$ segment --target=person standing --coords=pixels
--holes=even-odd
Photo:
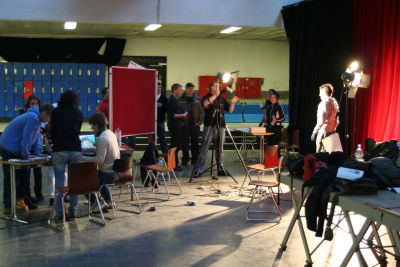
[[[266,137],[266,144],[269,146],[275,145],[279,145],[281,138],[281,132],[283,127],[282,124],[285,119],[284,111],[282,107],[279,103],[280,94],[277,91],[272,92],[270,97],[271,105],[267,107],[265,112],[266,118],[265,123],[267,132],[271,132],[275,134]]]
[[[45,104],[40,107],[36,106],[27,109],[27,112],[15,118],[7,125],[0,138],[0,154],[3,160],[19,158],[27,159],[32,155],[40,155],[42,152],[42,144],[41,123],[50,121],[52,110],[52,104]],[[29,211],[29,207],[26,205],[24,200],[28,191],[30,174],[30,168],[26,169],[18,169],[15,171],[16,183],[16,207],[25,212]],[[3,164],[4,179],[3,188],[4,214],[9,215],[11,211],[11,196],[10,181],[11,177],[10,166],[6,164]]]
[[[260,104],[260,108],[262,109],[264,114],[262,119],[260,123],[259,122],[259,127],[262,127],[266,120],[266,113],[265,113],[267,108],[272,105],[271,100],[271,95],[277,91],[274,89],[269,89],[266,94],[266,97],[264,105]]]
[[[78,98],[75,92],[70,89],[62,94],[57,106],[58,107],[53,110],[51,122],[51,133],[53,144],[53,163],[55,175],[55,180],[56,192],[55,199],[56,221],[62,221],[63,213],[62,201],[65,195],[57,188],[63,187],[67,185],[67,178],[65,175],[66,168],[72,164],[80,162],[82,157],[82,152],[81,143],[79,136],[83,120],[83,113],[77,108],[78,104]],[[78,196],[76,195],[70,195],[70,202],[69,213],[65,218],[69,221],[75,220],[76,210],[77,212]]]
[[[234,111],[235,104],[240,100],[237,96],[233,97],[230,104],[225,98],[221,97],[220,86],[219,82],[212,82],[209,87],[210,93],[204,96],[201,102],[204,109],[204,141],[196,164],[194,168],[194,179],[200,176],[205,164],[206,156],[212,141],[214,141],[216,148],[216,159],[218,171],[218,175],[226,175],[222,167],[223,165],[223,147],[225,140],[225,126],[224,111],[231,113]],[[217,138],[218,134],[220,138]]]
[[[187,115],[186,107],[186,103],[181,100],[181,97],[183,93],[182,85],[176,83],[171,86],[172,94],[168,101],[168,108],[167,117],[168,121],[167,122],[169,131],[171,138],[170,147],[177,147],[176,154],[176,166],[175,171],[180,171],[184,169],[179,165],[178,154],[179,150],[181,150],[182,146],[182,138],[184,122]],[[182,164],[185,165],[190,159],[184,155],[182,159]]]
[[[97,108],[97,111],[100,112],[104,113],[108,121],[109,119],[109,89],[110,88],[106,87],[102,89],[102,94],[103,98]]]
[[[326,151],[322,143],[323,139],[335,133],[338,125],[339,124],[339,120],[337,115],[339,111],[339,106],[336,100],[332,96],[334,91],[334,87],[328,83],[320,86],[319,89],[319,94],[321,101],[318,106],[317,115],[317,122],[315,127],[311,136],[311,141],[316,143],[316,152],[324,152]]]
[[[182,147],[186,149],[182,152],[187,156],[184,157],[189,158],[189,143],[191,150],[191,162],[194,166],[198,158],[199,152],[199,140],[201,120],[201,106],[200,99],[194,92],[194,88],[195,86],[191,83],[187,83],[185,92],[182,98],[182,100],[186,102],[188,116],[185,120],[183,139],[184,145]]]
[[[157,84],[157,134],[160,145],[161,150],[164,155],[168,152],[168,147],[166,142],[165,123],[165,117],[167,112],[168,104],[168,100],[166,96],[162,93],[162,89],[161,84],[159,81]]]

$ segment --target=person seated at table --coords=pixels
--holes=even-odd
[[[108,122],[105,114],[101,112],[97,112],[89,118],[89,123],[96,137],[96,149],[95,156],[83,156],[82,159],[83,161],[94,162],[98,164],[98,174],[99,180],[102,185],[101,195],[106,202],[107,206],[112,207],[111,198],[111,192],[107,184],[113,183],[113,182],[117,177],[116,173],[113,170],[113,165],[115,160],[120,158],[120,152],[116,136],[111,130],[107,129]],[[95,199],[92,194],[91,202],[94,203]]]
[[[284,111],[282,107],[279,103],[280,94],[275,91],[271,93],[270,101],[271,99],[271,106],[267,107],[265,112],[266,116],[265,124],[267,132],[271,132],[275,134],[266,137],[266,142],[267,146],[279,145],[281,138],[281,132],[283,127],[282,124],[285,119]]]
[[[33,155],[40,155],[42,152],[42,144],[41,123],[50,121],[50,119],[53,107],[51,104],[43,104],[40,108],[36,106],[27,109],[27,112],[15,118],[7,125],[0,138],[0,154],[3,160],[19,158],[26,159]],[[25,212],[29,212],[29,207],[25,204],[24,200],[28,191],[30,172],[30,168],[25,169],[19,169],[15,171],[16,183],[16,207]],[[11,213],[11,195],[10,180],[11,178],[10,165],[3,164],[4,179],[3,188],[4,213],[7,215]]]
[[[141,169],[140,167],[141,175],[141,179],[144,186],[145,187],[149,187],[150,178],[149,180],[148,178],[146,184],[143,183],[145,183],[145,179],[147,175],[147,170],[144,166],[152,165],[156,165],[158,157],[160,156],[156,145],[155,143],[155,139],[154,135],[149,135],[147,138],[148,144],[146,147],[145,151],[140,161]],[[154,185],[154,181],[152,181],[153,186]],[[156,171],[154,174],[157,175]]]

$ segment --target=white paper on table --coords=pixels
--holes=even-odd
[[[358,180],[362,178],[364,174],[364,171],[353,169],[342,167],[341,166],[338,170],[337,175],[338,178],[340,178],[352,181]]]

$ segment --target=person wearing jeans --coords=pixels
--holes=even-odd
[[[63,187],[68,185],[67,178],[65,175],[66,168],[72,164],[80,162],[82,157],[82,152],[81,143],[79,136],[83,120],[83,113],[77,108],[78,100],[76,93],[72,90],[68,90],[62,94],[57,106],[58,107],[53,110],[50,128],[53,145],[53,163],[55,175],[55,187],[56,185],[55,199],[56,221],[58,222],[62,221],[63,215],[62,203],[64,195],[58,188]],[[66,219],[70,221],[74,220],[76,215],[78,201],[78,197],[70,194],[70,201],[69,214],[67,214]]]

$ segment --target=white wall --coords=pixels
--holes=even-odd
[[[157,23],[157,0],[0,0],[0,20],[22,20],[59,21],[74,20],[79,22],[104,23]],[[215,25],[256,26],[267,27],[282,27],[283,24],[280,12],[284,0],[160,0],[160,23],[171,24],[192,24]]]
[[[197,86],[199,75],[215,75],[220,71],[226,72],[240,70],[239,77],[257,77],[264,78],[263,90],[274,88],[280,91],[288,91],[289,67],[289,45],[287,41],[267,41],[245,40],[208,39],[192,38],[137,38],[133,39],[128,39],[124,53],[125,56],[167,56],[167,90],[175,82],[183,84],[187,82],[192,82]]]

